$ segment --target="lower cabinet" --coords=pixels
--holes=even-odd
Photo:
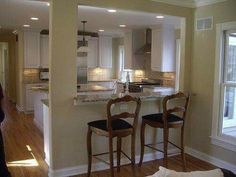
[[[34,96],[33,94],[34,104],[34,122],[35,124],[41,131],[43,133],[44,122],[43,121],[43,105],[42,100],[44,99],[48,99],[48,93],[46,92],[39,91],[35,91]]]
[[[34,108],[34,92],[31,88],[37,84],[26,84],[25,87],[25,98],[24,111],[25,113],[29,113],[33,112]]]

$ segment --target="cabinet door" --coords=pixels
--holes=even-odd
[[[34,91],[31,90],[31,87],[34,85],[30,84],[27,84],[25,88],[25,110],[26,112],[30,112],[34,110]]]
[[[49,66],[49,36],[47,35],[41,35],[40,40],[40,59],[41,67],[44,68],[48,68]]]
[[[132,51],[132,32],[129,32],[125,34],[124,41],[124,69],[132,69],[132,60],[133,56]]]
[[[40,65],[40,33],[38,32],[24,32],[24,67],[27,68],[38,68]]]
[[[154,71],[161,71],[162,69],[162,42],[161,33],[160,29],[153,29],[152,32],[152,38],[151,55],[151,69]]]
[[[112,68],[112,37],[106,36],[100,36],[99,39],[99,66],[103,68]]]
[[[88,68],[94,68],[98,67],[98,39],[92,38],[93,39],[89,39],[88,42],[89,51],[87,57],[88,61],[87,59],[88,63]]]
[[[153,71],[166,72],[171,72],[175,71],[175,32],[174,27],[170,26],[164,26],[160,29],[153,29],[152,32],[152,43],[151,62],[151,68]]]

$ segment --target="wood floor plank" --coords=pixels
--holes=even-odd
[[[26,115],[22,113],[18,113],[15,108],[13,104],[6,100],[5,101],[5,107],[6,117],[1,127],[4,138],[5,145],[6,157],[8,164],[12,162],[17,161],[11,165],[14,165],[8,167],[13,177],[48,177],[48,169],[47,165],[44,161],[43,142],[43,136],[34,124],[32,115]],[[158,170],[159,166],[163,164],[162,160],[156,160],[151,162],[143,163],[142,167],[135,166],[134,171],[130,165],[122,166],[120,173],[115,173],[115,177],[142,177],[153,174]],[[187,155],[187,171],[203,170],[207,170],[214,169],[214,166],[193,157]],[[178,171],[182,171],[181,162],[181,156],[175,156],[170,158],[169,159],[169,168]],[[93,172],[91,177],[109,177],[109,170],[105,170],[98,172]],[[86,174],[82,175],[77,175],[73,177],[86,177]],[[24,166],[28,164],[33,166]],[[30,162],[25,160],[31,160]],[[18,166],[16,166],[18,162]]]

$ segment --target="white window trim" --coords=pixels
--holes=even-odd
[[[236,22],[226,22],[228,23],[224,23],[216,24],[216,43],[215,54],[216,58],[215,63],[215,70],[214,89],[212,115],[212,130],[210,138],[211,138],[211,143],[229,150],[236,152],[236,138],[224,135],[219,133],[219,129],[221,128],[221,120],[220,118],[221,112],[220,112],[222,104],[221,101],[222,99],[220,86],[221,82],[222,72],[222,58],[223,54],[222,51],[223,37],[224,39],[223,32],[226,30],[231,30],[236,29]]]

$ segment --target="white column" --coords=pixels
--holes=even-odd
[[[70,119],[69,114],[73,108],[73,97],[76,96],[77,70],[76,65],[76,61],[77,53],[76,55],[77,45],[77,23],[78,19],[77,12],[78,11],[77,0],[51,0],[50,11],[50,25],[49,29],[50,33],[49,42],[49,65],[50,71],[49,94],[49,129],[50,133],[49,137],[50,165],[49,170],[50,171],[66,167],[59,165],[63,158],[66,161],[65,153],[67,149],[67,141],[68,137],[64,137],[65,133],[62,129]]]

